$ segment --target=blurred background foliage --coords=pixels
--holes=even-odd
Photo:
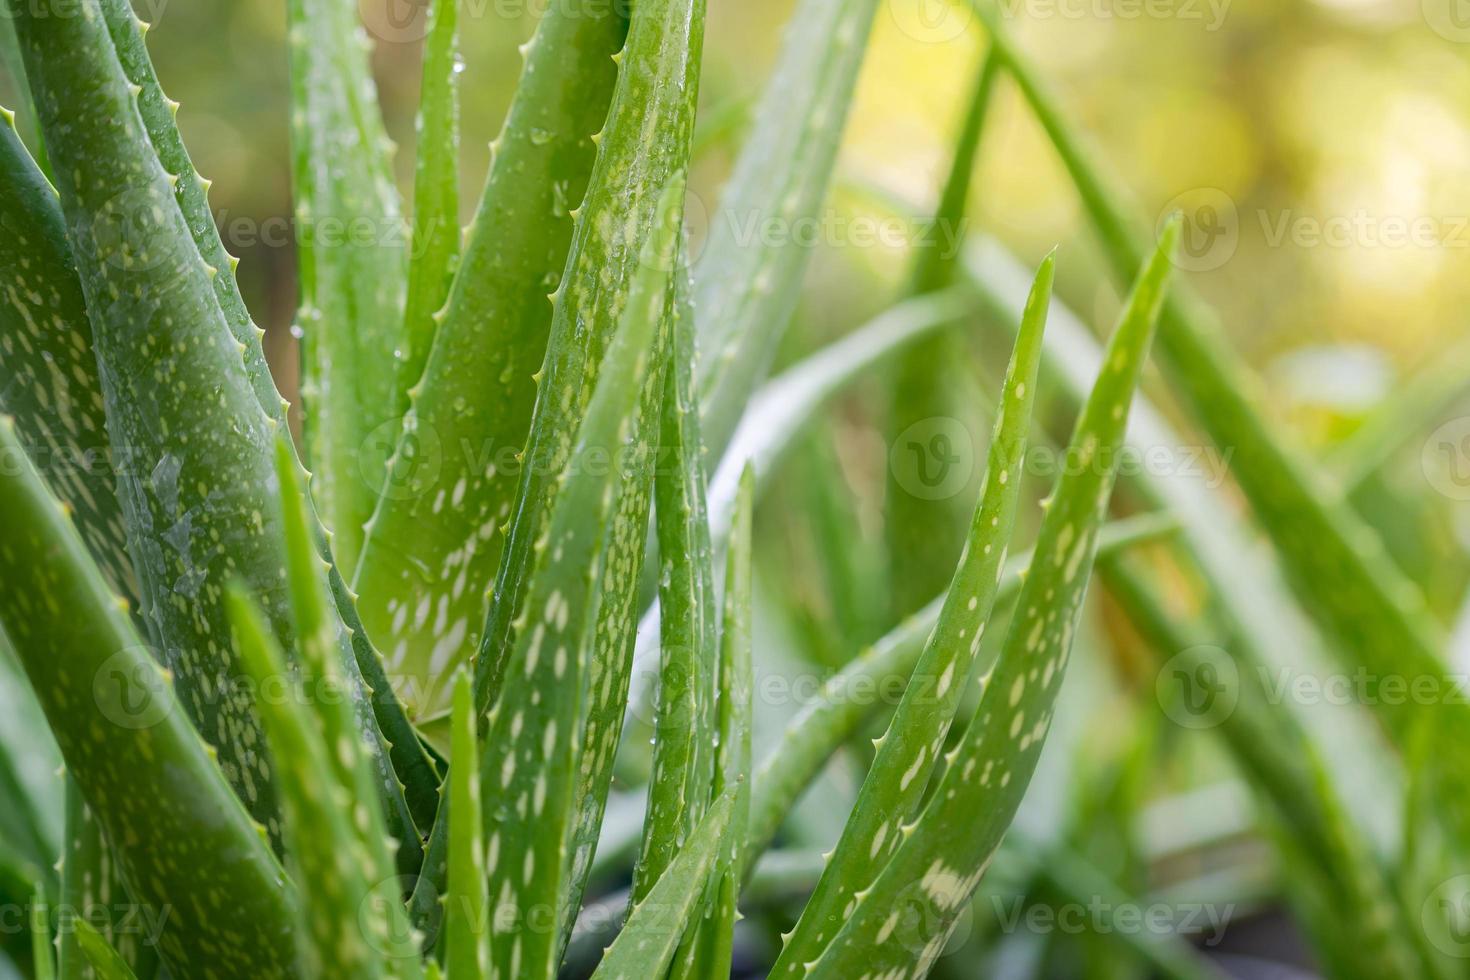
[[[1430,487],[1425,438],[1468,406],[1457,399],[1470,294],[1470,26],[1461,27],[1452,0],[1004,0],[1013,32],[1149,216],[1182,204],[1199,251],[1185,274],[1218,311],[1233,344],[1263,374],[1267,409],[1333,470],[1352,467],[1354,434],[1386,413],[1406,412],[1414,427],[1353,498],[1448,629],[1462,616],[1470,507]],[[1082,757],[1055,786],[1040,773],[1028,804],[1073,849],[1119,880],[1160,895],[1182,880],[1196,899],[1270,897],[1270,854],[1249,831],[1250,802],[1215,743],[1169,726],[1152,706],[1156,662],[1116,609],[1101,600],[1079,646],[1102,654],[1079,659],[1074,737],[1052,734]],[[933,566],[896,570],[884,539],[885,495],[892,494],[888,378],[876,376],[848,393],[784,469],[759,515],[757,649],[765,672],[833,671],[948,581],[979,475],[948,499],[927,502]],[[934,207],[985,41],[964,5],[932,0],[890,0],[881,7],[804,299],[777,366],[847,332],[892,303],[908,281],[912,235]],[[295,387],[295,257],[291,242],[284,4],[276,0],[136,0],[140,15],[153,22],[150,49],[200,173],[213,180],[212,201],[284,392]],[[1007,78],[1002,78],[985,128],[968,230],[993,234],[1029,262],[1061,241],[1057,296],[1093,326],[1105,329],[1121,305],[1065,172]],[[711,0],[690,232],[713,217],[751,105],[766,81],[793,0]],[[462,205],[468,218],[522,62],[516,48],[531,35],[538,0],[465,0],[463,11]],[[996,331],[966,328],[934,368],[934,383],[978,460],[990,427],[984,408],[1005,352]],[[419,44],[379,38],[374,63],[404,196],[411,197]],[[867,751],[858,744],[809,795],[787,831],[793,839],[829,840],[846,812]],[[1288,932],[1251,936],[1249,922],[1232,929],[1232,942],[1302,961]],[[758,693],[757,759],[794,707]],[[1422,418],[1400,405],[1432,376],[1447,393]],[[1083,942],[1014,954],[1104,960]],[[1198,604],[1198,589],[1178,580],[1179,602]],[[1160,383],[1148,392],[1166,410],[1175,404]],[[980,917],[955,946],[994,927]],[[940,974],[970,975],[950,960]]]

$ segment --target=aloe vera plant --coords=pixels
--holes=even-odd
[[[1158,323],[1164,365],[1215,438],[1243,450],[1237,477],[1303,597],[1346,662],[1442,673],[1428,619],[1399,601],[1403,583],[1359,548],[1360,521],[1312,488],[1254,412],[1232,363],[1168,283],[1177,221],[1148,243],[1134,234],[1027,63],[982,4],[995,44],[978,69],[931,226],[964,224],[987,107],[1009,73],[1062,153],[1130,298],[1102,352],[1052,297],[1057,257],[1048,254],[1016,303],[997,295],[993,262],[923,246],[893,303],[839,340],[775,367],[812,252],[797,240],[742,241],[749,219],[811,220],[825,204],[877,2],[801,0],[700,255],[685,230],[704,63],[706,0],[550,1],[522,52],[521,75],[475,202],[459,187],[459,50],[469,8],[432,0],[426,18],[411,198],[400,194],[356,6],[336,0],[287,0],[282,71],[288,82],[302,364],[300,447],[197,171],[148,52],[149,29],[124,0],[4,0],[0,64],[23,89],[36,133],[0,124],[0,676],[0,908],[25,903],[25,943],[0,936],[0,977],[552,980],[559,976],[706,980],[735,975],[762,949],[750,913],[774,936],[761,967],[774,977],[967,975],[940,957],[981,888],[1022,886],[1028,901],[1121,901],[1143,879],[1094,867],[1095,842],[1005,836],[1039,770],[1095,563],[1129,619],[1161,653],[1195,642],[1128,549],[1157,544],[1198,573],[1241,664],[1264,669],[1266,643],[1213,511],[1168,482],[1130,474],[1122,503],[1112,501],[1120,455],[1158,415],[1135,395]],[[790,505],[784,464],[863,375],[896,362],[890,428],[951,410],[957,385],[931,383],[967,353],[966,333],[997,319],[1011,351],[993,400],[952,409],[994,414],[979,500],[924,507],[886,473],[885,534],[892,561],[845,600],[908,616],[863,653],[837,635],[813,700],[781,717],[761,692],[779,670],[780,557],[763,564],[767,509]],[[1220,740],[1262,804],[1262,829],[1293,878],[1281,891],[1322,949],[1352,937],[1362,955],[1321,957],[1335,977],[1457,976],[1455,959],[1417,917],[1455,866],[1464,766],[1425,750],[1430,738],[1457,739],[1464,712],[1385,711],[1396,744],[1434,772],[1407,788],[1402,875],[1336,785],[1342,767],[1294,712],[1248,685]],[[1169,976],[1211,976],[1182,936],[1087,938],[1119,970],[1142,959]],[[806,459],[802,476],[822,481],[779,526],[819,525],[825,543],[841,541],[836,453]],[[1073,427],[1063,470],[1038,508],[1026,459],[1044,440],[1055,393]],[[1379,464],[1402,422],[1370,429],[1359,472]],[[1002,883],[984,878],[994,857],[1026,854]],[[771,880],[797,881],[797,904],[769,903]],[[965,532],[926,518],[973,503]],[[589,954],[578,914],[608,913]],[[1129,771],[1150,774],[1154,741],[1143,739]],[[858,696],[875,681],[896,694],[888,704]],[[1085,811],[1099,820],[1130,818],[1122,804]],[[157,929],[140,935],[118,911],[130,908]],[[813,817],[804,798],[842,801]]]

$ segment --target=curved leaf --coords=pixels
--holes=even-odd
[[[946,771],[915,822],[897,828],[903,842],[874,883],[857,900],[829,945],[806,967],[812,978],[841,977],[893,969],[923,976],[944,947],[961,908],[967,903],[1015,813],[1040,755],[1090,573],[1098,532],[1107,509],[1131,402],[1161,309],[1179,222],[1167,225],[1159,247],[1136,285],[1108,348],[1105,370],[1079,416],[1068,451],[1069,463],[1048,503],[1032,561],[997,664],[986,678],[982,698],[961,741],[946,758]],[[909,900],[920,904],[922,921],[907,942],[889,943],[901,910]]]
[[[407,232],[389,164],[392,152],[379,113],[368,62],[368,42],[354,4],[333,0],[287,0],[287,40],[290,59],[292,174],[297,232],[300,303],[296,319],[303,343],[302,386],[308,463],[319,476],[313,490],[333,539],[333,553],[349,577],[356,567],[364,532],[386,475],[386,461],[396,441],[413,379],[400,370],[407,340],[402,334],[406,270],[404,246]]]
[[[591,137],[604,123],[617,73],[611,57],[626,35],[626,19],[602,7],[590,8],[576,0],[550,3],[528,47],[519,88],[494,149],[490,171],[422,375],[414,388],[404,433],[389,464],[389,476],[368,529],[355,585],[362,597],[365,626],[395,675],[404,679],[403,696],[417,717],[441,708],[453,667],[478,646],[486,612],[485,598],[497,566],[535,396],[533,374],[542,362],[553,311],[546,298],[560,276],[572,234],[571,208],[585,192],[595,153]]]
[[[21,463],[0,473],[0,506],[8,516],[0,551],[0,574],[6,581],[31,583],[25,589],[0,589],[0,617],[59,742],[69,773],[77,780],[108,839],[129,842],[117,853],[135,900],[165,925],[160,950],[176,976],[203,975],[210,970],[284,980],[295,975],[290,939],[294,932],[295,900],[264,838],[228,787],[211,753],[194,732],[168,678],[134,630],[123,604],[101,579],[68,517],[21,454],[11,423],[0,424],[0,451]]]
[[[793,312],[812,248],[798,235],[782,234],[753,245],[746,239],[752,226],[776,219],[787,231],[814,217],[824,203],[878,0],[800,0],[787,29],[776,68],[754,117],[755,123],[711,221],[709,238],[696,269],[694,307],[700,312],[701,390],[706,441],[715,460],[721,459],[752,393],[763,378]]]
[[[636,589],[636,578],[616,557],[619,537],[643,543],[646,519],[621,528],[623,500],[641,490],[646,495],[651,472],[646,460],[650,439],[641,405],[647,387],[662,392],[663,322],[682,209],[683,179],[673,180],[660,202],[656,241],[634,279],[620,327],[601,370],[548,525],[536,549],[536,561],[504,686],[483,727],[482,781],[495,801],[484,813],[492,929],[490,977],[553,980],[566,942],[560,927],[574,916],[590,864],[581,840],[589,811],[599,818],[607,787],[588,783],[606,753],[590,728],[620,652],[601,627],[607,604]]]
[[[996,415],[982,497],[974,515],[967,543],[939,616],[885,734],[876,743],[877,753],[825,871],[773,968],[772,977],[799,976],[841,926],[850,903],[872,883],[904,838],[899,829],[911,818],[927,788],[964,693],[968,689],[985,628],[997,596],[1020,497],[1026,446],[1037,389],[1037,378],[1054,274],[1055,256],[1049,255],[1039,267],[1024,313]]]

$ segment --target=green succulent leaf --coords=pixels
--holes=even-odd
[[[877,0],[801,0],[788,26],[775,70],[754,116],[755,122],[712,220],[709,237],[696,269],[695,309],[700,310],[701,392],[706,440],[714,459],[721,459],[748,400],[766,373],[795,307],[811,247],[797,236],[783,235],[753,247],[742,235],[753,223],[776,219],[789,229],[815,217],[824,202],[877,6]]]
[[[1331,646],[1349,670],[1365,670],[1373,687],[1368,698],[1380,710],[1400,749],[1408,744],[1417,713],[1411,699],[1379,696],[1376,685],[1409,682],[1435,686],[1443,703],[1439,707],[1455,739],[1470,740],[1470,710],[1452,693],[1459,688],[1442,661],[1443,639],[1418,590],[1386,555],[1382,542],[1299,451],[1293,451],[1255,404],[1260,386],[1197,303],[1177,296],[1165,312],[1160,331],[1160,360],[1215,444],[1232,449],[1232,470],[1262,526],[1275,544],[1287,577],[1309,611],[1335,642]],[[971,0],[989,28],[995,46],[1069,172],[1119,281],[1131,276],[1142,260],[1141,240],[1121,203],[1123,196],[1109,186],[1024,56],[1010,43],[989,3]],[[1449,784],[1447,815],[1462,836],[1470,830],[1470,767],[1458,756],[1446,760],[1438,776]]]
[[[275,814],[268,769],[250,748],[257,730],[248,697],[237,689],[221,607],[221,575],[248,576],[263,595],[279,594],[279,561],[252,561],[274,547],[263,520],[257,487],[266,485],[270,424],[245,380],[240,355],[214,296],[210,270],[200,258],[173,198],[173,182],[152,150],[98,6],[84,3],[82,16],[37,16],[35,4],[12,7],[41,117],[61,179],[61,203],[92,322],[111,442],[128,448],[128,460],[114,459],[130,543],[144,598],[143,614],[201,735],[220,752],[221,766],[257,818],[269,825]]]
[[[198,254],[209,272],[218,306],[237,344],[245,373],[265,415],[284,428],[288,405],[277,391],[261,345],[262,332],[253,322],[243,300],[234,273],[238,261],[226,253],[206,197],[210,183],[197,174],[175,122],[179,105],[163,94],[143,41],[146,25],[137,20],[126,0],[99,0],[121,66],[138,93],[136,100],[146,133],[166,173],[172,175],[174,196]],[[355,601],[335,566],[330,573],[334,604],[351,641],[343,656],[355,659],[385,744],[378,755],[391,754],[391,762],[380,757],[385,799],[394,831],[404,841],[414,837],[414,820],[427,828],[435,810],[438,780],[420,746],[378,658],[360,624]],[[403,849],[399,858],[406,873],[418,866],[418,847]],[[330,559],[327,537],[313,513],[318,552]],[[394,789],[399,781],[406,784],[406,793]],[[137,220],[137,215],[127,214],[124,220]]]
[[[280,673],[262,675],[261,650],[252,651],[256,661],[252,669],[262,703],[276,688],[272,681],[283,681],[288,697],[279,704],[260,705],[270,734],[272,712],[275,726],[304,724],[303,732],[316,743],[303,758],[313,758],[318,749],[326,767],[277,776],[282,785],[294,782],[298,793],[330,776],[335,786],[326,792],[346,804],[346,835],[333,841],[332,860],[348,854],[355,874],[366,882],[367,892],[356,918],[374,952],[388,955],[390,974],[406,978],[419,977],[417,944],[410,935],[407,912],[402,903],[392,847],[379,799],[378,783],[384,777],[375,764],[376,755],[363,733],[372,732],[372,709],[360,695],[360,682],[343,668],[344,630],[331,604],[327,580],[332,567],[313,547],[314,524],[289,438],[283,434],[277,440],[275,457],[290,603],[297,640],[295,661],[301,682],[298,689]],[[277,764],[302,768],[289,743],[277,745],[272,735]],[[240,616],[247,614],[236,601],[231,610],[237,636],[242,632]],[[309,821],[295,832],[311,836],[317,827]],[[297,819],[311,821],[313,814],[298,808]],[[291,702],[290,696],[299,694],[306,700]],[[299,706],[293,717],[279,716]],[[337,956],[320,947],[319,955]],[[281,741],[296,737],[288,730]]]
[[[302,923],[296,933],[300,972],[305,976],[325,978],[376,978],[391,975],[386,962],[393,936],[383,913],[388,905],[399,905],[397,879],[375,883],[373,865],[364,861],[359,837],[368,827],[353,825],[363,804],[349,795],[336,772],[324,726],[311,713],[313,691],[331,693],[325,677],[307,675],[308,687],[287,673],[284,658],[261,611],[245,592],[232,587],[229,602],[239,653],[259,693],[257,702],[275,765],[292,876],[300,893]],[[410,943],[405,953],[417,965],[417,949]]]
[[[72,920],[81,917],[92,923],[137,971],[149,976],[157,972],[159,952],[154,939],[159,923],[151,917],[152,910],[138,908],[121,881],[122,867],[103,837],[103,827],[89,808],[76,781],[68,775],[65,788],[65,839],[61,855],[62,887],[57,913],[57,964],[60,980],[92,980],[97,974],[79,946]]]
[[[22,145],[12,122],[0,121],[0,224],[7,231],[0,239],[0,327],[6,340],[0,350],[0,410],[15,416],[18,435],[54,493],[73,508],[80,531],[114,590],[135,601],[139,589],[127,551],[127,534],[113,482],[101,385],[85,302],[66,238],[66,227],[57,195]]]
[[[293,952],[281,938],[294,935],[294,897],[262,834],[232,793],[209,750],[186,719],[172,683],[134,629],[122,602],[103,581],[68,516],[23,457],[11,423],[0,424],[0,451],[21,463],[0,475],[0,504],[9,518],[0,551],[0,573],[6,581],[31,583],[28,588],[0,590],[0,616],[60,746],[68,767],[109,840],[129,842],[117,855],[136,902],[165,924],[160,949],[175,976],[203,975],[210,970],[267,978],[294,977]],[[229,907],[227,919],[216,910]]]
[[[766,851],[793,805],[840,746],[849,743],[882,706],[901,696],[936,625],[948,593],[944,593],[908,618],[826,681],[815,697],[789,724],[757,768],[745,868],[752,873],[757,859]],[[1100,530],[1098,556],[1118,553],[1173,535],[1179,526],[1172,519],[1154,514],[1110,522]],[[1008,560],[1005,575],[998,588],[996,608],[1013,602],[1020,588],[1023,570],[1031,565],[1031,551]]]
[[[460,670],[455,680],[451,736],[453,765],[450,776],[450,793],[453,818],[449,824],[451,839],[445,919],[445,967],[449,980],[477,980],[486,975],[488,944],[485,934],[487,895],[482,798],[472,680],[467,670]]]
[[[1037,377],[1055,267],[1051,254],[1041,263],[1024,313],[997,411],[981,502],[976,509],[966,547],[939,616],[888,729],[877,743],[877,753],[826,870],[772,971],[774,977],[799,976],[841,926],[850,903],[871,884],[904,839],[901,830],[917,809],[941,754],[952,721],[969,686],[985,628],[997,597],[1020,497],[1026,444],[1037,390]]]
[[[78,944],[100,980],[137,980],[135,973],[119,953],[99,931],[89,922],[79,918],[76,922],[76,931]]]
[[[657,196],[687,163],[697,97],[704,29],[705,0],[659,0],[637,7],[620,60],[621,71],[606,126],[597,139],[599,151],[584,200],[574,214],[576,222],[565,271],[554,297],[555,310],[505,547],[476,664],[476,694],[482,710],[491,703],[498,687],[532,566],[532,543],[542,535],[576,431],[595,385],[601,360],[628,300],[628,293],[656,220]],[[662,386],[647,392],[639,414],[655,426]],[[640,569],[645,540],[625,543],[623,560]],[[611,745],[621,724],[621,714],[597,737]],[[626,502],[629,520],[648,505],[633,493]],[[631,639],[633,622],[609,623],[608,628]],[[606,610],[616,619],[620,603],[611,603]]]
[[[162,659],[177,675],[182,701],[203,738],[220,752],[221,767],[251,811],[280,840],[269,768],[258,750],[259,732],[252,698],[241,687],[231,648],[221,583],[237,576],[262,600],[278,638],[291,637],[276,516],[260,491],[273,480],[272,445],[284,417],[277,394],[263,402],[261,386],[270,382],[253,328],[241,335],[215,289],[224,271],[204,260],[185,210],[175,202],[179,179],[164,169],[139,109],[150,91],[125,75],[98,0],[87,0],[81,16],[39,16],[27,9],[17,18],[40,114],[64,180],[60,200],[92,323],[111,443],[127,447],[127,458],[112,460],[144,600],[142,612]],[[336,582],[338,609],[354,640],[342,656],[355,675],[360,666],[380,720],[402,719],[375,656],[360,633],[350,599]],[[413,822],[383,747],[379,752],[382,791],[399,840],[413,838]],[[402,778],[428,799],[427,819],[432,819],[436,779],[411,765],[418,742],[401,736],[392,740]],[[418,847],[402,852],[407,869],[418,866]]]
[[[585,194],[595,155],[592,137],[604,123],[618,71],[611,57],[624,42],[628,24],[610,5],[587,6],[575,0],[550,3],[528,47],[520,84],[494,151],[489,174],[423,371],[366,540],[356,580],[367,629],[395,675],[405,678],[404,699],[418,718],[444,708],[444,684],[465,652],[477,648],[486,615],[485,596],[495,575],[535,398],[534,374],[543,362],[553,311],[547,297],[561,276],[572,235],[571,207]]]
[[[400,377],[412,385],[420,381],[436,330],[435,314],[441,310],[448,295],[460,247],[458,175],[459,128],[458,76],[462,67],[458,52],[458,0],[436,0],[429,9],[429,33],[424,44],[421,93],[417,125],[418,135],[411,248],[407,278]]]
[[[651,435],[642,403],[648,387],[662,393],[663,332],[668,290],[682,215],[683,179],[670,181],[659,206],[656,236],[632,282],[623,316],[583,420],[548,524],[536,548],[536,564],[503,687],[484,725],[482,780],[500,802],[485,811],[492,935],[490,976],[552,979],[556,974],[566,939],[558,928],[575,914],[590,865],[590,852],[582,850],[588,812],[600,819],[608,784],[590,779],[611,756],[592,731],[604,685],[613,684],[626,645],[601,628],[608,604],[625,605],[638,582],[618,553],[633,538],[643,545],[647,514],[639,521],[622,513],[627,497],[649,491]],[[598,458],[619,460],[614,466],[593,465]],[[519,926],[534,915],[538,928]]]
[[[710,807],[687,842],[642,903],[634,907],[622,932],[608,949],[593,976],[594,980],[633,980],[662,976],[672,960],[684,929],[707,885],[718,858],[735,803],[733,794],[725,794]]]
[[[743,473],[737,497],[735,521],[727,561],[719,663],[717,754],[712,792],[717,796],[733,795],[734,805],[717,860],[704,914],[699,917],[697,926],[687,938],[671,978],[724,977],[732,972],[734,927],[739,917],[737,903],[740,892],[751,801],[752,737],[752,617],[753,585],[752,534],[754,495],[754,473],[748,466]]]
[[[1068,450],[1069,463],[1049,500],[1031,564],[997,663],[985,679],[983,696],[958,746],[945,758],[947,768],[915,822],[897,827],[902,842],[883,871],[844,914],[835,937],[807,967],[812,977],[842,977],[893,970],[923,975],[943,949],[960,909],[967,903],[1019,805],[1044,742],[1090,572],[1100,526],[1106,513],[1131,403],[1161,309],[1179,223],[1166,225],[1159,247],[1136,284],[1109,346],[1105,369],[1079,417]],[[922,922],[909,942],[889,943],[901,909],[911,900],[922,904]]]
[[[634,870],[632,898],[634,905],[646,896],[707,808],[714,771],[716,664],[718,660],[714,562],[707,509],[704,447],[699,428],[699,410],[694,385],[694,323],[688,307],[675,303],[670,368],[666,375],[661,434],[661,460],[655,478],[660,579],[660,661],[657,699],[655,707],[653,760],[641,848]]]
[[[313,490],[333,539],[333,553],[349,577],[357,564],[365,525],[372,515],[407,405],[407,390],[416,380],[400,369],[407,340],[402,334],[406,274],[405,249],[407,231],[390,168],[390,146],[380,118],[368,61],[368,42],[353,5],[331,0],[288,0],[287,11],[292,103],[291,118],[292,166],[301,296],[296,320],[303,342],[303,385],[308,461],[319,478]]]
[[[35,980],[55,980],[56,970],[51,932],[50,909],[43,892],[38,888],[33,894],[31,900],[28,925],[32,947],[32,967]]]

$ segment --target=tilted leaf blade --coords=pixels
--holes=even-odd
[[[313,488],[325,522],[334,535],[333,552],[349,576],[356,567],[366,522],[371,518],[413,381],[400,370],[406,266],[403,246],[407,231],[389,165],[390,147],[379,113],[368,63],[366,34],[356,15],[357,7],[334,0],[290,0],[287,5],[287,39],[290,63],[292,174],[297,232],[300,303],[296,318],[303,341],[303,397],[308,461],[319,481]]]
[[[460,247],[458,175],[459,126],[458,76],[462,67],[458,52],[458,0],[434,0],[429,11],[429,31],[423,50],[412,227],[399,375],[410,386],[419,383],[435,334],[436,316],[446,301]]]
[[[202,975],[210,969],[285,980],[295,974],[289,942],[280,942],[294,933],[294,898],[266,841],[226,783],[210,752],[191,726],[169,680],[133,628],[124,605],[105,584],[65,513],[27,462],[0,476],[0,504],[9,518],[0,552],[0,571],[8,581],[29,581],[30,588],[0,590],[0,617],[60,745],[69,773],[79,784],[108,839],[129,842],[117,853],[136,900],[165,924],[160,950],[176,975]],[[0,449],[23,461],[11,423],[0,424]],[[210,911],[227,904],[233,913],[225,919]]]
[[[642,903],[634,908],[623,930],[607,951],[593,976],[595,980],[631,980],[660,976],[672,960],[683,929],[704,889],[721,847],[721,839],[729,823],[734,805],[733,795],[727,794],[715,803],[702,818],[695,832]]]
[[[1090,574],[1098,533],[1108,506],[1131,401],[1158,321],[1179,224],[1167,226],[1158,249],[1135,286],[1109,346],[1106,367],[1075,425],[1066,467],[1049,502],[1027,576],[997,664],[986,679],[981,701],[930,799],[913,824],[899,828],[904,841],[807,973],[814,978],[847,977],[861,972],[894,969],[923,976],[946,944],[960,909],[967,904],[1016,811],[1040,755]],[[912,943],[889,943],[900,910],[909,899],[920,904],[922,922]]]
[[[604,125],[618,71],[612,59],[627,34],[626,19],[609,5],[589,7],[575,0],[558,0],[548,6],[527,49],[519,86],[494,150],[490,169],[422,376],[413,388],[409,414],[366,538],[355,585],[362,597],[365,626],[395,675],[406,678],[405,701],[418,718],[444,705],[445,682],[457,662],[479,645],[486,614],[485,596],[496,574],[536,395],[533,376],[543,363],[553,311],[547,298],[562,275],[574,226],[569,211],[585,193],[596,152],[590,137]]]
[[[82,951],[95,971],[100,980],[137,980],[136,975],[119,953],[99,931],[89,922],[79,918],[76,923],[77,940]]]
[[[642,841],[633,876],[632,901],[638,903],[657,881],[708,805],[714,772],[716,664],[718,660],[714,561],[709,526],[703,440],[699,428],[699,408],[694,387],[694,324],[688,308],[675,303],[670,367],[665,380],[659,465],[655,477],[661,609],[668,611],[659,620],[660,664],[654,719],[654,750]]]
[[[1444,641],[1419,592],[1387,556],[1381,539],[1327,484],[1323,476],[1270,425],[1254,401],[1260,385],[1197,304],[1185,295],[1173,299],[1165,311],[1160,328],[1160,360],[1215,444],[1232,450],[1231,468],[1261,524],[1274,543],[1291,585],[1320,625],[1335,639],[1331,649],[1353,670],[1367,670],[1370,683],[1369,699],[1379,708],[1401,749],[1408,744],[1417,711],[1403,699],[1378,695],[1378,684],[1426,681],[1437,690],[1445,720],[1456,740],[1470,742],[1470,715],[1442,661]],[[989,3],[970,0],[986,23],[996,48],[1071,175],[1119,281],[1133,274],[1141,262],[1141,239],[1120,202],[1124,199],[1103,177],[1023,54],[1011,43]],[[1470,768],[1458,754],[1440,775],[1451,785],[1447,815],[1461,833],[1470,832]]]
[[[696,269],[695,308],[700,311],[701,389],[706,439],[713,459],[721,459],[749,398],[767,371],[797,301],[812,246],[799,235],[775,235],[753,246],[743,237],[752,224],[776,219],[788,230],[814,218],[824,201],[877,6],[877,0],[801,0],[789,22],[776,68],[754,117],[755,122],[711,222],[710,235]]]
[[[649,435],[642,427],[643,391],[650,386],[661,393],[659,374],[668,286],[682,213],[683,180],[675,179],[665,191],[660,206],[656,248],[650,249],[634,280],[620,326],[603,365],[546,528],[535,549],[536,560],[504,685],[482,729],[482,781],[496,800],[484,813],[492,929],[490,976],[551,980],[556,974],[565,942],[561,929],[578,907],[588,863],[578,859],[583,814],[602,805],[587,782],[602,753],[588,732],[598,706],[598,688],[619,652],[601,628],[605,605],[621,591],[635,590],[637,581],[611,559],[629,483],[649,484],[649,467],[630,460],[604,467],[592,463],[623,450],[646,451]],[[646,519],[630,532],[642,544],[646,523]],[[522,927],[534,915],[536,928]]]
[[[884,736],[827,868],[773,969],[773,977],[799,976],[841,926],[849,903],[870,885],[904,839],[901,828],[911,818],[926,789],[975,666],[983,634],[997,597],[1020,498],[1026,446],[1037,392],[1037,379],[1055,266],[1054,256],[1049,255],[1039,268],[1023,317],[1001,394],[989,450],[985,480],[966,545],[936,625]]]
[[[942,593],[826,680],[814,699],[794,718],[758,766],[754,781],[754,797],[745,864],[748,873],[773,841],[784,817],[834,753],[861,731],[864,724],[900,697],[938,620],[947,593]],[[1123,551],[1175,533],[1177,524],[1156,514],[1106,523],[1099,534],[1098,555]],[[1009,559],[996,599],[997,609],[1014,599],[1020,588],[1022,571],[1031,564],[1031,551]]]

